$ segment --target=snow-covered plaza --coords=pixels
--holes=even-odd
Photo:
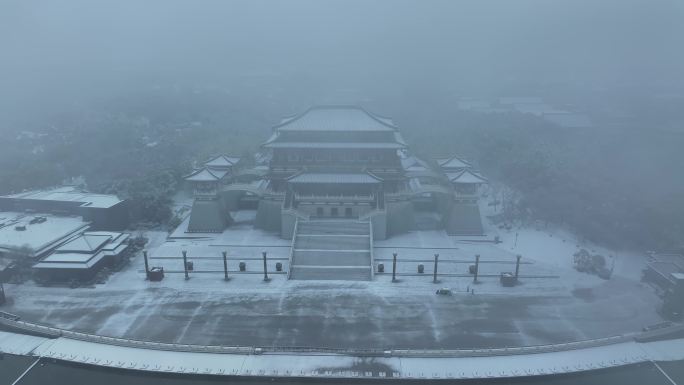
[[[525,228],[504,230],[487,226],[488,238],[449,237],[442,231],[416,231],[374,243],[374,264],[385,263],[385,274],[376,274],[372,281],[288,281],[286,274],[270,274],[270,281],[264,282],[262,252],[267,251],[270,272],[275,272],[275,262],[282,262],[286,271],[291,242],[252,227],[250,211],[236,213],[237,223],[222,234],[205,235],[197,234],[192,238],[167,237],[167,232],[147,232],[150,265],[179,273],[168,273],[162,282],[152,282],[145,280],[144,259],[139,253],[123,271],[114,273],[106,283],[89,288],[66,288],[42,287],[30,282],[5,287],[11,302],[2,310],[19,315],[25,320],[78,331],[125,338],[203,345],[296,346],[350,348],[482,348],[546,344],[597,338],[640,331],[645,326],[662,321],[656,310],[660,302],[652,288],[640,281],[644,258],[636,254],[622,253],[579,243],[572,234],[561,230]],[[581,246],[611,257],[608,262],[614,265],[613,277],[609,280],[575,271],[572,266],[572,255]],[[521,254],[520,283],[514,287],[503,287],[494,275],[514,269],[516,254]],[[468,272],[469,262],[477,253],[481,256],[480,277],[476,285]],[[187,281],[184,277],[181,250],[186,250],[195,267]],[[432,282],[432,257],[439,252],[439,283]],[[398,283],[391,280],[392,252],[398,255]],[[224,280],[221,251],[228,251],[229,281]],[[247,262],[247,273],[236,273],[238,261]],[[449,287],[454,295],[435,295],[436,289]],[[416,274],[418,260],[425,260],[425,274]],[[482,241],[500,236],[500,244]],[[491,261],[510,261],[505,264]]]

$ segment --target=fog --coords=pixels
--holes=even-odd
[[[366,1],[104,1],[72,0],[68,1],[3,1],[0,5],[0,132],[55,130],[62,140],[42,139],[21,146],[5,141],[6,151],[0,158],[5,192],[37,187],[81,174],[91,181],[111,180],[136,176],[167,167],[187,171],[193,161],[220,152],[244,153],[254,150],[279,118],[319,104],[359,104],[395,118],[415,152],[426,157],[458,153],[473,159],[485,172],[518,190],[541,188],[527,193],[557,198],[539,211],[552,212],[564,200],[557,192],[570,193],[588,213],[613,207],[599,215],[619,228],[629,227],[643,235],[644,217],[658,223],[679,223],[683,208],[676,197],[684,188],[684,179],[670,171],[684,164],[681,149],[684,103],[684,2],[672,0],[646,0]],[[473,97],[495,102],[503,97],[539,96],[550,108],[589,116],[592,128],[556,130],[534,113],[492,114],[458,110],[459,100]],[[192,122],[204,124],[205,132],[180,140],[169,133]],[[527,160],[553,168],[552,176],[541,182]],[[114,150],[127,154],[137,144],[141,159],[127,156],[130,166]],[[575,210],[568,208],[552,218],[565,223]],[[170,148],[145,149],[144,144],[161,142],[164,137]],[[102,159],[97,140],[115,162]],[[662,225],[671,242],[678,230]],[[574,220],[576,227],[591,228],[584,218]],[[510,167],[530,174],[525,183]],[[616,212],[637,215],[629,220],[615,218]],[[510,156],[519,156],[523,159],[511,167]],[[95,157],[102,165],[82,162]],[[106,145],[115,135],[121,143]],[[529,198],[541,207],[541,197]],[[637,202],[644,210],[631,210]],[[640,191],[646,185],[659,187]]]
[[[217,375],[275,382],[279,376],[335,379],[504,378],[543,376],[531,382],[613,383],[628,378],[641,385],[682,379],[684,283],[684,0],[0,0],[0,383],[80,382],[53,373],[62,366],[96,380],[95,368],[108,366],[105,375],[164,373],[164,382],[202,373],[201,379],[215,382]]]
[[[684,32],[684,4],[674,0],[545,1],[541,0],[491,1],[205,1],[83,1],[3,1],[0,16],[0,44],[3,53],[0,65],[1,105],[6,114],[33,108],[39,100],[43,109],[58,104],[123,93],[135,88],[167,84],[228,86],[234,78],[268,74],[274,87],[284,87],[292,93],[307,93],[324,98],[338,88],[356,88],[369,97],[417,86],[470,95],[508,93],[511,89],[533,91],[540,86],[582,87],[584,91],[621,85],[681,87],[684,80],[684,51],[680,49]]]

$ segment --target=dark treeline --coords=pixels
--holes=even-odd
[[[501,114],[478,114],[459,111],[443,114],[425,110],[426,120],[415,115],[406,117],[407,127],[416,128],[429,121],[429,135],[420,130],[407,130],[407,137],[419,152],[446,155],[453,153],[461,154],[474,161],[492,181],[502,182],[520,194],[510,209],[517,218],[524,221],[539,220],[567,226],[584,238],[618,247],[634,247],[650,249],[670,249],[681,247],[684,230],[684,205],[680,202],[684,192],[684,180],[679,171],[684,165],[681,149],[684,134],[665,130],[597,127],[589,129],[566,129],[555,126],[537,117],[517,113]]]
[[[191,171],[194,164],[214,154],[225,153],[247,156],[267,134],[270,121],[251,104],[210,92],[197,94],[187,90],[170,91],[166,89],[148,91],[69,110],[42,120],[27,119],[28,123],[14,130],[0,153],[0,193],[5,194],[35,188],[54,186],[72,178],[81,177],[85,180],[86,188],[94,192],[112,193],[130,201],[133,222],[165,222],[171,218],[171,198],[181,186],[182,176]]]

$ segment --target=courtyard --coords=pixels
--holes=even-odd
[[[376,274],[372,281],[288,281],[286,274],[274,274],[276,261],[283,263],[286,272],[289,243],[276,235],[252,228],[250,211],[236,213],[237,223],[221,234],[205,235],[197,234],[190,238],[168,237],[166,232],[147,231],[150,266],[162,266],[168,272],[162,282],[145,281],[143,255],[137,255],[125,269],[112,275],[106,283],[77,289],[42,287],[30,282],[6,287],[11,302],[2,310],[21,316],[25,320],[77,331],[126,338],[186,344],[294,347],[453,349],[507,347],[558,343],[604,337],[640,331],[642,327],[663,321],[656,311],[660,301],[650,286],[640,282],[643,260],[638,254],[620,253],[584,244],[563,230],[527,228],[504,230],[488,227],[488,233],[499,235],[501,243],[483,241],[493,238],[452,237],[439,230],[412,232],[373,244],[375,263],[385,263],[385,274]],[[613,277],[608,281],[572,269],[572,253],[580,247],[586,247],[606,255],[614,266]],[[522,254],[520,285],[504,288],[494,276],[503,271],[513,271],[516,254]],[[476,254],[481,256],[481,277],[476,284],[466,270]],[[187,281],[183,274],[182,249],[195,266]],[[432,282],[432,257],[440,254],[438,283]],[[397,252],[398,283],[391,280],[391,257]],[[221,251],[228,252],[229,279],[224,281]],[[265,251],[268,257],[269,281],[264,281],[261,254]],[[246,273],[236,272],[238,260],[247,263]],[[435,295],[436,289],[451,288],[452,295]],[[425,274],[416,274],[417,263],[425,264]]]

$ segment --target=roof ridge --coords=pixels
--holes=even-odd
[[[206,172],[214,178],[218,179],[222,179],[216,175],[209,167],[205,166],[202,166],[204,167],[198,169],[187,175],[182,178],[186,180],[200,174],[200,173],[205,172]]]
[[[235,162],[232,161],[231,158],[237,159],[241,158],[237,156],[230,156],[224,153],[211,157],[206,161],[202,163],[206,166],[206,164],[213,162],[219,159],[223,159],[223,160],[231,165],[235,165]]]
[[[188,178],[198,174],[199,173],[205,169],[207,167],[201,167],[203,168],[199,168],[192,171],[188,174],[182,177],[184,178]]]
[[[385,122],[382,118],[389,119],[391,118],[375,114],[360,106],[358,108],[368,115],[370,117],[379,123],[391,128],[398,132],[398,128],[396,125]]]
[[[314,106],[311,106],[304,111],[298,114],[293,115],[292,114],[288,120],[282,121],[278,124],[275,125],[271,128],[274,130],[278,128],[282,127],[295,121],[300,119],[312,110],[314,109]]]
[[[88,236],[84,235],[83,234],[82,238],[86,244],[89,250],[93,251],[93,246],[91,245],[89,241]]]
[[[470,162],[456,154],[452,156],[447,158],[442,162],[439,163],[440,165],[441,166],[446,164],[449,163],[455,159],[456,159],[467,165],[473,166],[472,165]]]
[[[458,179],[462,177],[463,175],[467,173],[476,178],[484,182],[488,182],[488,179],[484,177],[479,173],[470,169],[467,169],[467,168],[457,172],[456,176],[452,177],[449,178],[449,180],[453,181]]]
[[[374,114],[363,107],[359,105],[345,105],[343,104],[337,105],[331,104],[333,105],[315,105],[311,106],[301,113],[293,115],[288,119],[282,121],[271,128],[274,130],[287,125],[300,119],[313,110],[327,110],[333,109],[340,110],[345,109],[362,111],[364,113],[369,117],[380,124],[393,129],[393,130],[397,131],[398,127],[394,124],[390,124],[382,120],[382,118],[389,119],[391,118]]]

